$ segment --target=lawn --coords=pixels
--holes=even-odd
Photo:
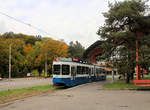
[[[116,81],[115,81],[111,83],[104,85],[103,88],[106,89],[119,90],[150,90],[150,87],[136,87],[133,82],[134,81],[130,81],[130,84],[126,84],[125,81],[126,80],[118,80]]]
[[[24,98],[33,96],[45,93],[51,92],[55,89],[52,88],[52,85],[45,85],[41,86],[37,86],[26,88],[19,89],[11,90],[0,91],[0,103],[4,103],[15,100]]]

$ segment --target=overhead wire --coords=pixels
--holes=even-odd
[[[17,22],[21,23],[30,27],[40,32],[42,32],[50,36],[54,36],[51,38],[55,37],[57,39],[61,39],[59,38],[54,35],[47,32],[42,29],[39,28],[35,26],[30,24],[31,23],[27,23],[23,21],[9,15],[5,13],[1,12],[0,13],[0,14],[5,16],[11,19],[16,21]]]

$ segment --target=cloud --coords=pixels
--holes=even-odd
[[[12,31],[18,33],[22,33],[35,35],[39,34],[43,36],[47,36],[51,37],[55,39],[63,39],[68,43],[71,41],[75,41],[77,40],[82,43],[85,47],[87,47],[97,40],[99,39],[99,37],[96,33],[98,29],[104,22],[104,17],[102,16],[102,12],[106,12],[108,9],[107,4],[108,4],[107,0],[104,1],[100,0],[39,0],[37,3],[37,0],[5,0],[4,4],[0,7],[1,11],[10,15],[18,19],[31,24],[47,32],[52,34],[53,35],[48,35],[45,33],[36,30],[30,27],[12,20],[8,18],[1,15],[0,16],[0,24],[2,24],[0,27],[0,33],[3,33],[8,31]]]
[[[3,33],[7,31],[6,25],[3,19],[2,21],[1,19],[0,23],[0,27],[1,33]]]

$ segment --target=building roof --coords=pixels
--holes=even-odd
[[[83,59],[87,59],[89,57],[91,53],[95,51],[96,49],[100,48],[100,47],[104,41],[101,41],[99,40],[97,41],[87,48],[83,54]]]

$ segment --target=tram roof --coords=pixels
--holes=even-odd
[[[92,63],[88,63],[80,62],[68,61],[53,61],[53,63],[68,63],[72,64],[70,63],[77,64],[81,64],[90,65],[94,65]]]
[[[78,59],[79,58],[56,58],[55,57],[54,62],[64,62],[73,63],[80,64],[93,65],[92,63],[88,63]]]

